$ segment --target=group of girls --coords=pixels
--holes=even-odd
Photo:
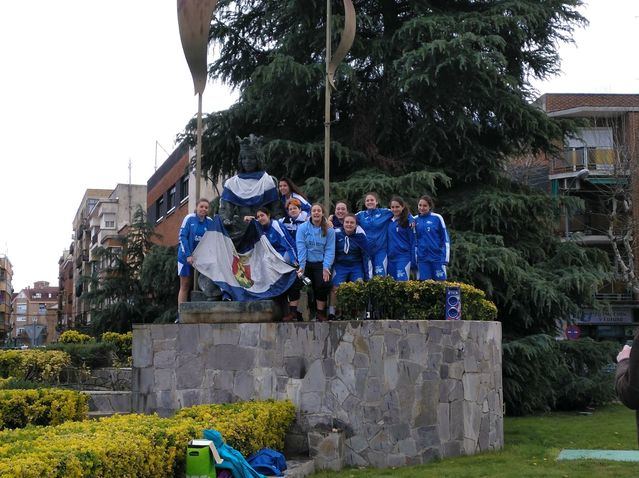
[[[350,213],[346,201],[338,201],[335,206],[334,214],[328,218],[323,205],[309,203],[298,187],[289,178],[282,178],[279,182],[280,199],[286,211],[286,216],[278,220],[271,218],[269,212],[263,208],[258,210],[256,217],[274,248],[288,261],[298,265],[298,277],[306,277],[310,280],[316,302],[317,320],[322,321],[335,318],[335,292],[340,283],[367,279],[375,275],[382,276],[389,275],[399,281],[409,280],[412,270],[416,270],[416,279],[421,280],[445,280],[450,248],[448,233],[442,216],[433,212],[434,203],[431,197],[423,196],[419,199],[416,216],[411,215],[408,205],[399,197],[392,197],[388,208],[379,208],[379,197],[374,193],[367,193],[364,199],[365,209],[355,214]],[[284,318],[285,322],[301,318],[297,308],[302,283],[297,281],[286,294],[289,304],[289,312]],[[332,305],[326,309],[330,293]]]

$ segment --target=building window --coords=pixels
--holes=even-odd
[[[17,336],[24,335],[26,333],[24,328],[18,328],[16,334]]]
[[[98,202],[98,199],[91,198],[87,200],[87,210],[86,215],[88,216],[91,211],[95,206]]]
[[[163,216],[164,208],[164,203],[165,201],[164,196],[162,196],[156,200],[155,206],[156,220],[160,220]]]
[[[35,299],[39,299],[42,298],[42,294],[39,292],[37,292],[33,294],[33,298]]]
[[[38,314],[41,315],[45,315],[47,311],[46,310],[46,306],[44,303],[40,303],[38,307]]]
[[[181,201],[188,197],[189,187],[189,178],[188,174],[187,174],[182,177],[182,178],[180,182],[180,201]]]
[[[175,199],[176,187],[174,186],[168,190],[167,195],[167,212],[171,210],[175,207]]]
[[[16,319],[17,322],[26,322],[26,317],[24,316],[17,316]]]
[[[16,305],[16,313],[22,314],[26,314],[27,308],[27,304],[26,304],[21,303]]]
[[[104,223],[103,228],[106,229],[115,229],[116,223],[115,218],[115,214],[104,214],[103,219]]]

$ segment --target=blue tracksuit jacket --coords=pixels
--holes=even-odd
[[[372,256],[378,251],[387,249],[387,234],[388,222],[393,216],[392,212],[388,209],[384,208],[375,208],[377,209],[360,211],[356,215],[358,223],[364,230],[369,244],[369,250]]]
[[[416,252],[416,258],[418,263],[425,262],[435,262],[448,264],[450,256],[450,243],[448,234],[445,223],[442,216],[436,213],[429,212],[428,214],[420,215],[415,218]]]
[[[400,261],[407,260],[415,262],[414,254],[415,246],[415,236],[414,229],[409,225],[415,221],[413,217],[409,215],[409,224],[405,227],[401,227],[397,221],[393,217],[388,225],[388,237],[387,254],[389,261]]]
[[[289,261],[292,263],[297,262],[297,255],[294,241],[286,228],[281,225],[277,220],[271,220],[270,224],[262,228],[269,241],[274,248],[284,259]]]
[[[283,218],[279,219],[279,222],[287,229],[293,240],[295,240],[297,231],[300,225],[307,221],[310,215],[305,211],[301,211],[298,217],[294,219],[288,215]]]
[[[213,225],[213,220],[207,216],[201,222],[195,213],[189,213],[183,220],[179,233],[178,261],[185,263],[187,258],[192,255],[194,250],[206,231],[211,229]]]

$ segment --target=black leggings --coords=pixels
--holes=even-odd
[[[314,294],[316,300],[325,302],[327,300],[331,287],[330,279],[328,282],[323,280],[323,262],[307,262],[305,270],[305,276],[311,280]]]

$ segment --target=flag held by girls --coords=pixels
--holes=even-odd
[[[244,301],[265,299],[279,296],[288,290],[296,279],[296,268],[285,262],[281,255],[273,248],[257,222],[253,220],[249,225],[244,235],[238,243],[237,250],[225,229],[220,217],[216,215],[213,219],[213,227],[205,233],[193,255],[195,268],[202,274],[209,278],[235,301]]]

